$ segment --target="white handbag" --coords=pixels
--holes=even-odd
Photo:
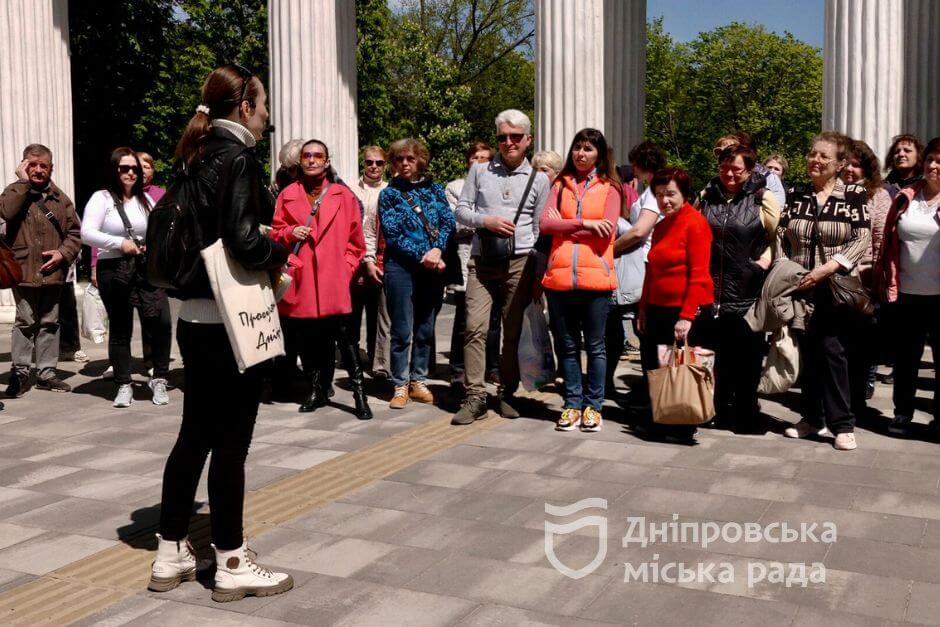
[[[248,368],[275,357],[285,355],[283,334],[277,308],[275,294],[267,271],[247,270],[229,254],[220,239],[201,251],[213,293],[230,341],[239,371],[243,372]]]

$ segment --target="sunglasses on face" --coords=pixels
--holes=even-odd
[[[365,159],[363,163],[367,166],[374,166],[385,167],[385,161],[381,160]]]
[[[126,174],[132,172],[138,175],[142,173],[142,169],[140,166],[124,165],[120,165],[117,167],[119,174]]]
[[[319,162],[325,162],[327,156],[322,152],[305,152],[301,154],[303,159],[312,160]]]
[[[513,143],[520,143],[525,136],[525,134],[521,133],[510,133],[508,134],[499,134],[496,136],[498,143],[506,143],[508,139]]]

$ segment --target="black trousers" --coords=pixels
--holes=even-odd
[[[243,541],[243,512],[245,481],[245,463],[251,441],[261,395],[264,364],[247,369],[240,374],[223,324],[198,324],[179,320],[177,326],[177,339],[184,365],[184,393],[182,425],[176,442],[167,461],[163,477],[160,532],[166,540],[181,540],[187,533],[198,483],[207,457],[211,451],[208,480],[211,528],[214,543],[221,551],[239,548]]]
[[[361,321],[364,313],[366,317],[366,349],[368,357],[368,363],[373,363],[375,354],[378,318],[379,295],[383,288],[379,285],[353,285],[351,289],[352,305],[352,312],[349,323],[344,326],[350,341],[358,350],[361,339]]]
[[[641,364],[643,371],[643,396],[647,398],[649,392],[647,375],[648,371],[659,368],[658,345],[675,345],[675,335],[674,328],[679,319],[680,307],[663,307],[648,305],[646,308],[644,333],[640,335],[640,344]],[[680,437],[693,435],[698,427],[691,425],[669,425],[655,424],[655,430],[661,433],[670,433]],[[691,345],[699,344],[699,330],[700,322],[698,318],[693,323],[687,342]],[[707,311],[701,315],[708,315]]]
[[[116,259],[99,259],[97,266],[98,287],[109,318],[109,343],[108,348],[109,360],[114,369],[116,384],[131,383],[131,342],[133,331],[133,313],[136,308],[141,318],[142,328],[146,329],[151,339],[154,378],[167,378],[169,368],[172,334],[167,297],[164,291],[150,286],[143,282],[136,271],[134,258],[123,257]]]
[[[355,321],[350,314],[343,314],[314,319],[310,318],[281,317],[287,341],[293,346],[300,358],[305,376],[319,371],[321,385],[327,386],[332,382],[335,372],[335,354],[338,346],[344,367],[350,375],[361,366],[358,362],[358,347],[352,343],[349,327],[354,325]]]
[[[897,302],[897,344],[894,378],[893,401],[896,415],[912,417],[914,413],[918,374],[923,353],[925,340],[930,342],[934,361],[933,402],[932,414],[934,421],[940,421],[940,371],[937,367],[936,361],[940,355],[940,295],[911,295],[901,293]]]
[[[854,432],[856,418],[853,408],[853,396],[857,407],[859,393],[864,400],[864,388],[853,390],[852,381],[857,382],[856,389],[866,381],[867,363],[865,344],[868,340],[862,335],[870,320],[844,307],[838,308],[833,305],[829,285],[824,283],[817,287],[814,296],[814,309],[806,331],[800,340],[801,364],[801,412],[802,418],[817,426],[827,426],[833,434]]]
[[[697,321],[697,337],[702,345],[715,351],[715,407],[720,420],[741,425],[749,424],[757,417],[758,405],[758,390],[766,344],[764,333],[754,333],[740,314],[722,313],[716,318],[712,316],[701,316]]]
[[[619,305],[611,303],[607,319],[605,337],[607,360],[605,383],[605,390],[609,393],[614,392],[615,388],[614,378],[624,347],[626,338],[623,323],[623,318],[629,311],[636,311],[637,305],[633,304]]]
[[[59,342],[59,354],[71,354],[81,350],[78,313],[73,282],[65,282],[61,291],[59,306],[59,327],[60,331]]]

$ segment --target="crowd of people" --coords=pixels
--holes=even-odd
[[[184,289],[175,333],[184,364],[183,422],[165,467],[157,560],[153,564],[151,590],[168,590],[195,576],[196,560],[186,534],[198,480],[210,451],[209,490],[217,573],[213,598],[219,601],[283,592],[292,586],[291,577],[257,566],[243,538],[244,466],[264,386],[296,376],[298,360],[306,387],[298,411],[313,412],[330,402],[337,351],[348,374],[358,419],[372,419],[364,373],[390,382],[390,408],[406,411],[410,403],[440,403],[427,383],[436,347],[435,322],[449,291],[456,306],[451,345],[451,399],[460,400],[452,424],[469,425],[494,410],[507,419],[532,414],[520,397],[519,343],[526,308],[537,302],[546,306],[564,402],[554,422],[557,431],[602,430],[604,399],[612,397],[633,409],[650,436],[690,443],[697,427],[653,424],[645,381],[620,398],[614,376],[632,320],[644,375],[662,365],[662,347],[685,343],[715,351],[715,417],[708,426],[742,432],[766,429],[757,394],[774,332],[787,328],[802,356],[800,421],[784,430],[785,437],[831,439],[836,450],[856,449],[855,424],[873,390],[876,366],[893,366],[894,435],[910,433],[918,371],[926,340],[936,352],[940,338],[940,137],[924,144],[910,134],[896,137],[882,166],[867,144],[828,130],[813,139],[806,156],[808,184],[787,185],[788,160],[776,153],[760,162],[752,137],[741,131],[716,140],[715,175],[701,190],[650,141],[634,146],[620,167],[603,132],[588,127],[575,134],[565,155],[543,150],[530,158],[531,120],[519,110],[505,110],[495,118],[496,149],[479,141],[468,146],[466,176],[444,185],[427,176],[432,153],[414,137],[363,149],[361,178],[347,184],[332,168],[329,146],[317,138],[287,142],[271,187],[251,149],[267,127],[266,93],[260,79],[244,68],[230,64],[211,72],[175,155],[180,167],[202,184],[197,215],[204,242],[220,238],[234,261],[252,270],[288,271],[292,281],[277,305],[288,353],[271,369],[260,366],[240,371],[207,280]],[[8,397],[20,396],[29,388],[31,364],[38,369],[37,389],[69,391],[57,374],[63,287],[83,243],[93,249],[94,278],[110,318],[108,354],[115,385],[114,407],[128,407],[132,400],[130,353],[133,310],[138,310],[152,368],[149,386],[154,404],[166,404],[172,326],[166,292],[149,284],[144,266],[148,217],[164,191],[152,186],[153,159],[124,146],[111,153],[109,181],[87,202],[81,222],[71,201],[52,181],[52,151],[35,143],[26,148],[14,182],[0,195],[6,242],[23,269],[23,282],[13,288],[17,306]],[[940,434],[940,405],[934,402],[932,431]],[[360,355],[362,316],[366,317],[366,350]]]

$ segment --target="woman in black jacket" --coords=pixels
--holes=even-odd
[[[197,486],[208,454],[212,452],[208,480],[211,525],[216,557],[214,601],[233,601],[250,594],[265,596],[289,590],[294,585],[288,573],[274,573],[254,563],[244,540],[242,518],[244,499],[244,468],[262,391],[262,374],[258,365],[240,373],[220,314],[207,280],[185,292],[177,326],[177,339],[184,365],[184,395],[183,418],[179,436],[165,466],[157,554],[148,588],[163,592],[195,578],[196,562],[186,536]],[[263,172],[252,151],[267,124],[266,95],[260,79],[241,66],[227,65],[210,72],[202,88],[201,102],[177,146],[177,160],[200,185],[195,204],[205,246],[220,237],[232,258],[249,269],[267,270],[285,265],[289,250],[261,234],[260,223],[271,223],[275,202],[262,180]]]
[[[719,156],[719,175],[712,179],[700,196],[698,207],[708,221],[713,234],[710,268],[715,290],[713,315],[703,319],[700,329],[707,342],[715,349],[715,403],[717,415],[713,424],[740,432],[761,431],[757,395],[764,345],[764,335],[753,332],[742,317],[759,295],[771,260],[770,244],[774,239],[781,208],[775,196],[767,190],[765,176],[755,170],[756,154],[750,146],[733,144],[723,149]]]

